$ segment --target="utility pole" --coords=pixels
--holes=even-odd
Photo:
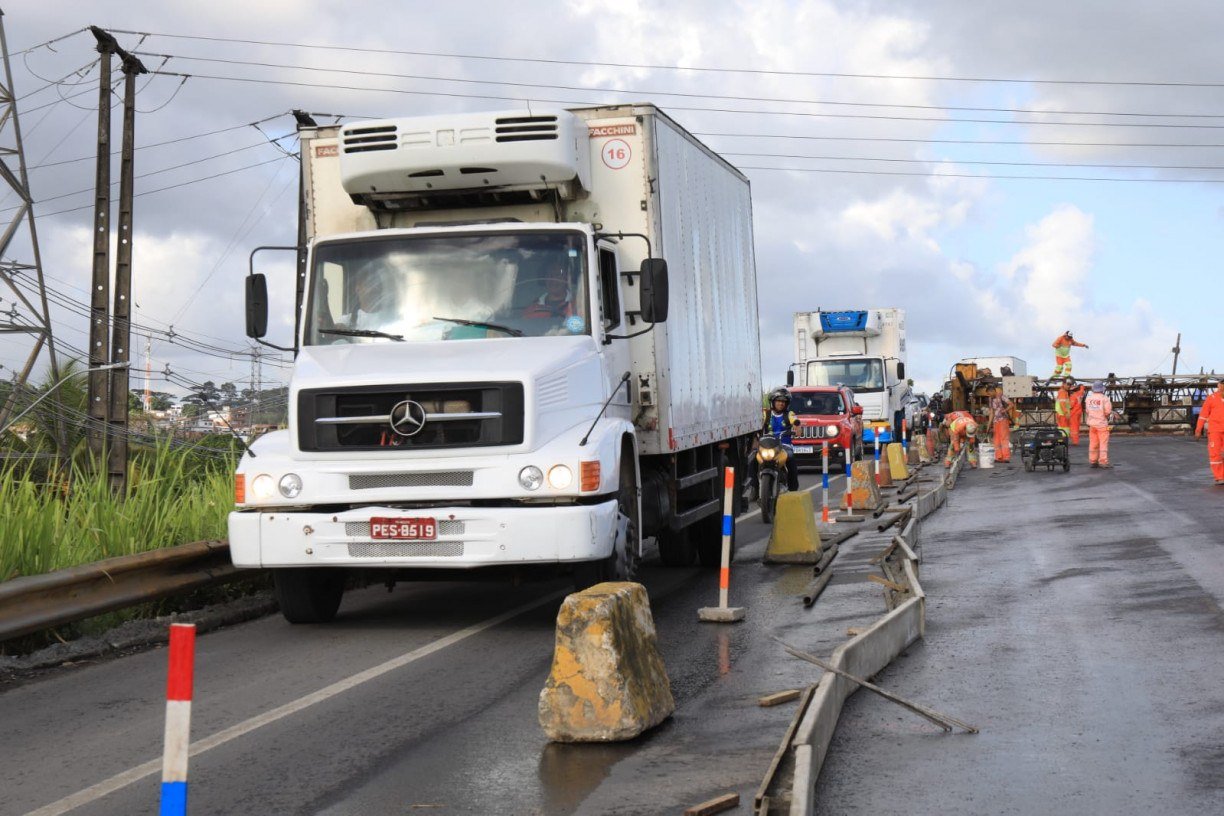
[[[0,235],[0,255],[6,253],[13,238],[24,221],[27,225],[32,254],[32,265],[14,263],[0,267],[0,278],[30,314],[29,319],[21,323],[12,320],[0,324],[0,333],[24,333],[36,336],[32,350],[21,370],[16,376],[12,392],[0,407],[0,428],[5,425],[43,347],[47,348],[52,381],[59,382],[60,377],[51,326],[32,199],[29,184],[16,98],[1,11],[0,12],[0,50],[3,54],[4,84],[0,89],[0,132],[11,121],[14,146],[0,146],[0,179],[18,195],[19,203],[11,220]],[[37,306],[13,283],[16,275],[32,272],[38,287]],[[63,454],[64,432],[62,421],[57,418],[54,423],[57,446]],[[8,164],[14,155],[17,162],[17,174]]]
[[[1174,353],[1172,375],[1176,376],[1177,370],[1178,360],[1180,353],[1180,342],[1181,334],[1179,331],[1174,347],[1170,350]]]
[[[112,364],[116,365],[110,372],[110,389],[108,472],[110,487],[115,494],[122,497],[126,493],[128,453],[127,437],[129,412],[130,306],[134,177],[133,171],[136,76],[147,72],[141,61],[116,46],[116,52],[121,55],[124,75],[123,136],[121,151],[118,235],[113,316]]]
[[[97,460],[101,458],[106,447],[106,432],[109,420],[109,372],[100,368],[109,362],[109,306],[110,272],[109,254],[110,208],[111,56],[119,47],[112,35],[92,25],[90,29],[97,40],[100,79],[99,84],[97,146],[93,232],[93,254],[89,340],[88,415],[90,419],[87,438],[91,455]]]

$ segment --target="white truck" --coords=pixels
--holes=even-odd
[[[896,307],[864,310],[796,312],[794,316],[795,361],[788,373],[787,384],[797,384],[809,386],[840,385],[852,388],[857,403],[863,407],[863,434],[865,444],[873,444],[878,433],[881,443],[900,439],[903,419],[913,429],[919,404],[906,378],[905,313]]]
[[[757,296],[749,183],[743,175],[655,107],[645,104],[577,109],[470,113],[300,127],[303,178],[297,248],[298,265],[298,297],[288,429],[262,436],[241,460],[236,476],[236,509],[229,517],[230,548],[235,566],[271,568],[282,613],[293,623],[332,619],[352,569],[382,570],[377,578],[450,577],[478,568],[571,570],[579,583],[632,578],[646,537],[653,536],[665,564],[719,564],[724,465],[741,474],[761,415]],[[258,339],[267,333],[267,282],[253,267],[247,285],[247,334]]]

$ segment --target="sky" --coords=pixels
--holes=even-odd
[[[1026,359],[1030,373],[1049,375],[1053,338],[1068,328],[1091,347],[1074,352],[1077,376],[1141,375],[1172,370],[1174,340],[1182,333],[1179,371],[1224,370],[1224,276],[1224,68],[1218,58],[1224,11],[1218,0],[1029,2],[700,0],[591,2],[320,3],[313,0],[89,3],[48,0],[5,7],[4,23],[57,345],[62,356],[80,357],[86,347],[98,75],[90,24],[106,28],[154,73],[138,79],[133,250],[133,388],[144,385],[147,346],[152,389],[179,393],[204,380],[270,386],[288,381],[289,357],[266,349],[256,367],[243,328],[242,282],[252,248],[295,242],[294,108],[353,119],[570,104],[652,101],[738,167],[752,180],[764,382],[780,384],[791,361],[794,311],[896,307],[906,310],[910,377],[931,392],[963,356],[1010,355]],[[291,267],[269,262],[273,342],[290,342]],[[0,332],[0,377],[11,377],[33,348],[28,335]],[[0,321],[29,322],[28,309],[2,290]],[[28,264],[32,248],[22,232],[2,260]],[[15,198],[0,199],[0,219],[11,219]],[[118,150],[120,110],[114,109],[113,147]],[[14,144],[9,122],[0,145]]]

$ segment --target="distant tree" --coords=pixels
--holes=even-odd
[[[196,406],[202,409],[207,409],[210,403],[216,405],[221,397],[221,393],[214,382],[210,380],[204,383],[199,385],[192,389],[190,394],[183,401],[185,406],[189,404]]]
[[[225,382],[219,387],[220,399],[216,401],[221,405],[232,406],[237,402],[237,389],[234,383],[230,382]]]

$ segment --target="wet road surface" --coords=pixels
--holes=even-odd
[[[1071,473],[1025,473],[1018,467],[968,472],[951,495],[949,505],[924,524],[922,582],[928,597],[926,637],[878,676],[881,686],[981,727],[980,735],[947,735],[882,699],[859,692],[847,702],[817,787],[819,813],[1062,814],[1155,814],[1224,813],[1224,487],[1213,487],[1207,471],[1205,446],[1186,438],[1115,438],[1111,443],[1112,470],[1088,469],[1085,446],[1074,450]]]

